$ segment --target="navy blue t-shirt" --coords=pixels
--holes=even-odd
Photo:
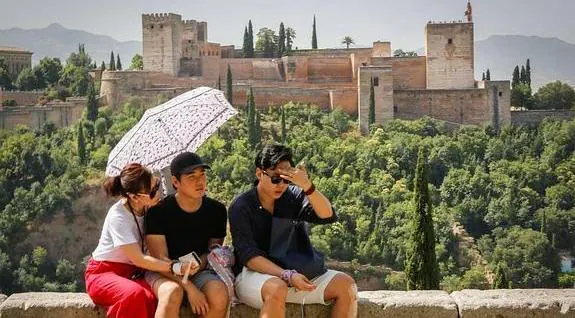
[[[275,201],[273,215],[263,208],[260,203],[257,193],[257,188],[253,187],[249,190],[238,196],[232,203],[229,209],[229,217],[230,227],[236,259],[236,264],[233,271],[238,274],[251,258],[258,256],[262,256],[269,259],[268,255],[270,246],[271,236],[272,218],[276,217],[294,219],[300,219],[310,223],[319,224],[325,224],[332,223],[337,221],[337,216],[334,208],[332,217],[323,219],[318,217],[301,188],[293,185],[290,185],[280,198]]]

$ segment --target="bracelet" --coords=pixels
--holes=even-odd
[[[281,279],[287,283],[289,287],[290,285],[291,287],[291,279],[293,275],[297,273],[297,271],[295,270],[283,270],[281,274]]]
[[[314,184],[312,183],[310,187],[307,191],[304,192],[306,196],[308,196],[312,194],[313,194],[313,193],[316,189]]]
[[[176,275],[174,271],[174,265],[179,262],[176,260],[172,260],[174,261],[171,261],[169,268],[169,270],[172,275]]]

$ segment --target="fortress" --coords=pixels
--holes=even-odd
[[[340,109],[352,115],[358,115],[362,131],[367,131],[368,125],[370,82],[374,82],[376,124],[395,118],[412,119],[428,116],[458,125],[465,124],[481,125],[490,124],[497,126],[510,122],[510,81],[476,81],[474,77],[474,28],[471,5],[468,1],[465,21],[445,22],[428,22],[425,28],[425,56],[394,57],[390,42],[374,42],[371,48],[297,50],[286,56],[275,58],[242,58],[240,50],[208,41],[207,21],[183,20],[179,14],[142,14],[143,53],[144,71],[105,71],[102,75],[101,95],[109,105],[117,106],[133,95],[150,98],[163,93],[170,97],[197,86],[215,86],[220,78],[224,84],[229,65],[233,79],[233,100],[236,106],[244,105],[250,86],[253,90],[257,107],[280,105],[290,101],[317,105],[323,108]]]

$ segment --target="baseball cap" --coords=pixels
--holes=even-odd
[[[191,152],[183,152],[175,157],[172,161],[170,165],[171,174],[175,176],[180,175],[187,174],[191,172],[198,167],[202,167],[210,170],[210,166],[204,163],[199,155]]]

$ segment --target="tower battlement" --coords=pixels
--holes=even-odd
[[[174,22],[181,22],[182,19],[180,15],[172,13],[153,13],[151,14],[142,14],[142,21],[144,24],[149,23],[158,23],[165,22],[163,23]]]

